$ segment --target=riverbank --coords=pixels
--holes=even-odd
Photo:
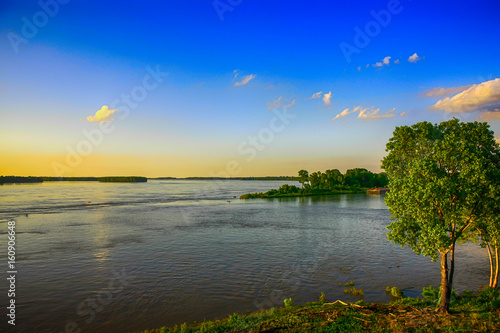
[[[466,292],[455,300],[450,307],[450,314],[444,315],[436,312],[433,302],[414,298],[403,298],[393,302],[385,304],[358,302],[354,303],[338,301],[330,302],[321,299],[303,306],[294,306],[274,308],[245,314],[234,314],[223,320],[207,321],[200,323],[178,325],[170,328],[164,327],[141,332],[149,333],[226,332],[400,332],[500,332],[500,298],[498,290],[486,290],[476,295]]]

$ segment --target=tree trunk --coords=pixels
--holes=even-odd
[[[450,289],[450,296],[453,285],[453,281],[455,265],[454,263],[455,251],[455,244],[454,242],[451,246],[450,255],[450,266],[449,275],[448,282],[449,280],[448,286],[449,291]]]
[[[441,298],[439,310],[441,312],[447,314],[449,313],[450,293],[448,276],[448,272],[447,253],[440,252],[441,258]]]
[[[496,258],[495,259],[496,263],[494,280],[493,283],[492,287],[495,288],[496,288],[498,284],[499,270],[499,249],[497,240],[495,240],[495,254]]]
[[[491,250],[490,245],[488,242],[483,240],[486,244],[487,249],[489,258],[490,266],[490,279],[489,286],[492,287],[493,287],[493,283],[494,277],[495,268]]]

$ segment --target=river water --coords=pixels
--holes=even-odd
[[[385,228],[391,221],[382,197],[362,194],[298,198],[238,200],[240,194],[277,188],[284,183],[299,185],[294,182],[260,181],[214,181],[150,180],[146,183],[48,182],[40,184],[8,185],[0,187],[0,247],[5,252],[0,287],[0,331],[17,332],[60,332],[80,330],[84,332],[129,332],[207,319],[223,318],[230,314],[283,305],[283,299],[291,297],[296,305],[313,301],[324,291],[327,300],[364,300],[370,302],[385,302],[391,299],[384,290],[387,285],[401,287],[407,296],[418,296],[424,286],[439,285],[439,263],[387,241]],[[486,251],[473,243],[458,247],[455,290],[474,289],[489,282],[489,266]],[[6,307],[9,301],[7,297],[7,223],[10,219],[16,222],[16,327],[7,324]],[[344,294],[344,284],[351,281],[365,292],[363,298]]]

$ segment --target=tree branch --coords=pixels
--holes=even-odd
[[[470,221],[472,218],[473,214],[474,214],[477,207],[481,201],[480,199],[479,201],[477,201],[475,205],[471,211],[471,212],[464,226],[458,232],[459,235],[461,235],[464,231],[468,229],[468,227],[473,223],[470,223]]]

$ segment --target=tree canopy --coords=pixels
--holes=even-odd
[[[352,169],[348,169],[344,175],[337,169],[326,170],[325,172],[318,171],[310,174],[305,170],[300,170],[299,172],[300,182],[307,188],[313,190],[331,190],[340,187],[370,188],[373,187],[383,187],[387,186],[388,180],[386,173],[375,173],[363,168],[356,168]]]
[[[382,160],[382,167],[387,173],[391,190],[385,200],[394,221],[388,226],[388,239],[403,246],[408,245],[418,254],[429,256],[434,260],[441,257],[441,279],[442,293],[440,310],[444,312],[448,312],[450,292],[453,281],[455,244],[463,235],[465,231],[478,222],[480,217],[488,216],[494,200],[493,189],[498,187],[500,160],[499,148],[487,123],[464,123],[454,119],[437,124],[421,122],[414,125],[397,127],[387,145],[388,155]],[[450,270],[448,271],[448,253],[450,253]]]

